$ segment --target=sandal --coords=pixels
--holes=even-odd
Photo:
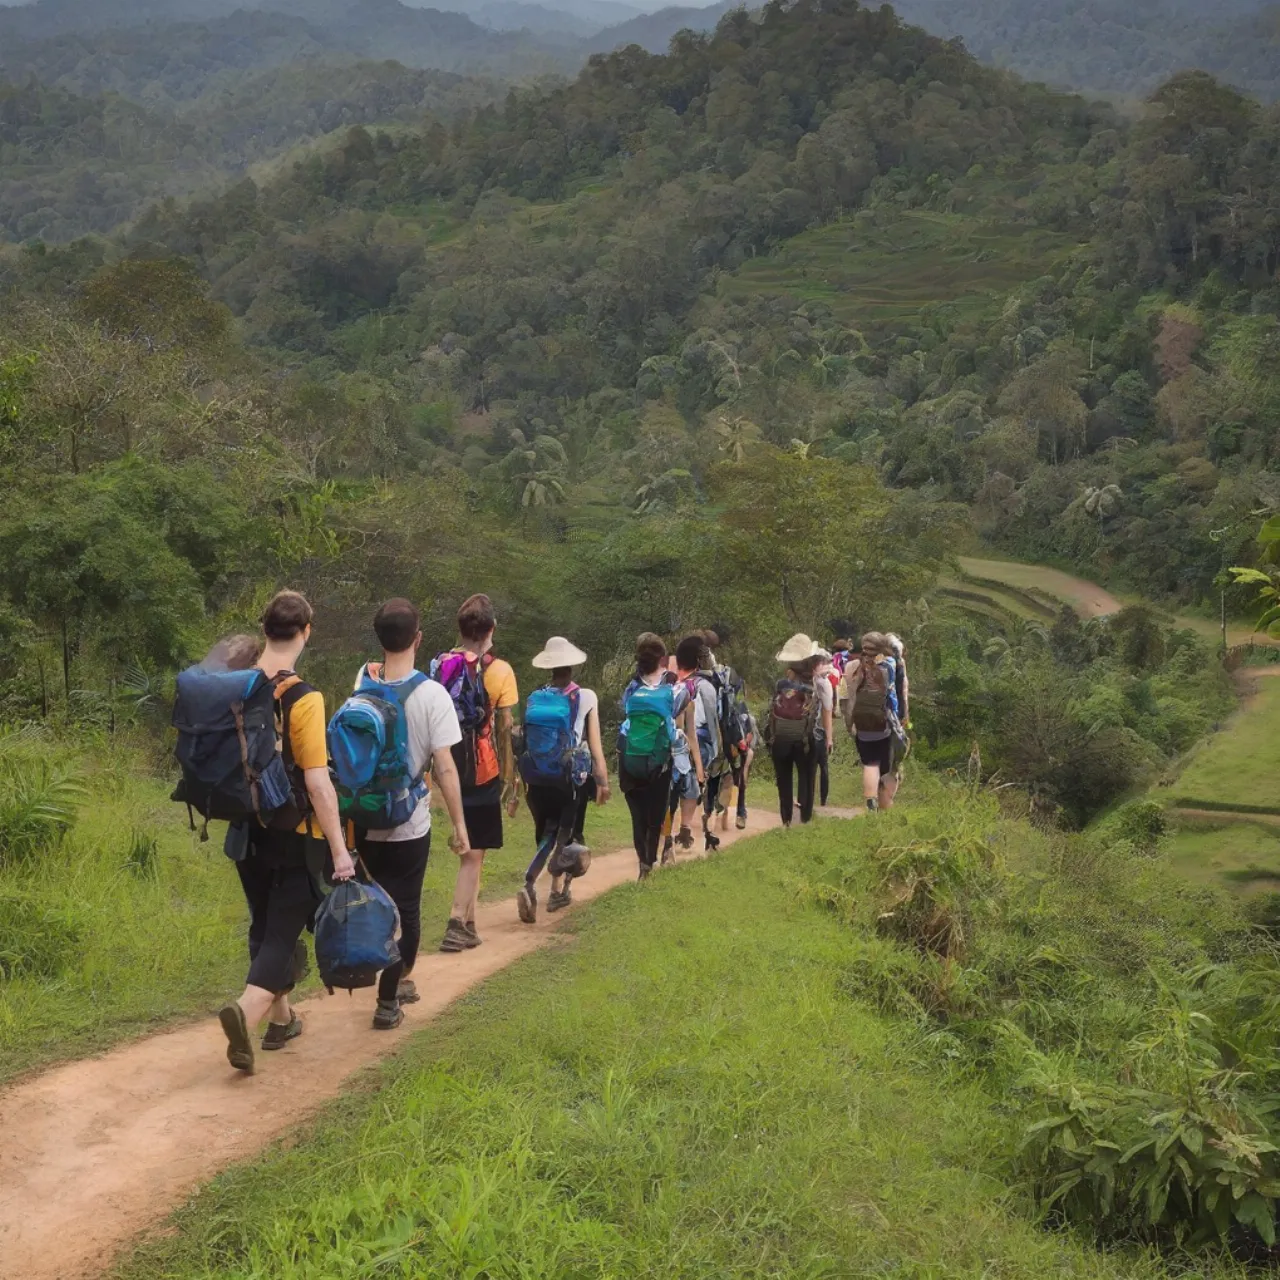
[[[223,1007],[219,1012],[219,1020],[228,1042],[226,1054],[229,1063],[235,1069],[252,1075],[255,1067],[255,1056],[244,1014],[238,1003],[232,1003]]]

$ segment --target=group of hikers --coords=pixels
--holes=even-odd
[[[311,637],[313,610],[302,594],[284,590],[270,601],[262,617],[262,638],[235,635],[219,643],[202,664],[179,677],[175,718],[183,780],[174,796],[205,819],[228,819],[224,850],[237,866],[249,910],[249,969],[244,992],[218,1014],[232,1067],[250,1073],[255,1065],[254,1033],[265,1018],[264,1050],[280,1049],[303,1032],[289,996],[308,964],[305,940],[329,883],[361,876],[382,886],[400,915],[399,959],[378,974],[374,1029],[394,1030],[418,995],[412,976],[421,941],[421,897],[431,843],[432,783],[451,820],[450,849],[459,859],[453,900],[439,949],[452,954],[480,947],[476,911],[485,853],[504,847],[504,823],[525,799],[533,819],[536,845],[515,902],[521,922],[537,921],[540,878],[549,874],[548,913],[562,910],[591,862],[584,831],[589,805],[607,803],[612,789],[598,694],[574,681],[588,656],[563,636],[551,637],[530,664],[543,681],[527,699],[519,726],[512,715],[520,700],[514,668],[492,652],[498,619],[487,595],[473,595],[458,609],[455,647],[421,663],[421,614],[406,598],[388,600],[372,621],[382,657],[361,667],[350,696],[326,723],[323,695],[296,675],[296,666]],[[909,691],[902,641],[881,632],[839,636],[828,651],[803,633],[792,636],[775,656],[782,669],[762,718],[751,713],[742,677],[716,655],[730,633],[722,623],[684,636],[673,649],[654,632],[637,637],[634,670],[618,701],[615,780],[629,808],[640,880],[694,846],[698,822],[705,852],[716,851],[732,810],[739,830],[748,825],[747,790],[757,751],[767,750],[775,768],[781,824],[807,823],[827,800],[835,718],[841,713],[862,761],[864,803],[870,811],[892,807],[908,745]]]

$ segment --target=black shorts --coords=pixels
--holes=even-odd
[[[462,800],[468,832],[470,847],[477,850],[494,850],[503,848],[503,817],[501,801],[501,781],[496,780],[481,787],[463,792]]]
[[[892,735],[883,739],[867,741],[858,736],[856,743],[860,760],[864,766],[878,767],[883,777],[892,773],[893,765],[892,755],[893,747]]]

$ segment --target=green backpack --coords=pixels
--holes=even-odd
[[[625,716],[619,735],[619,749],[620,769],[637,780],[647,780],[657,777],[671,766],[675,742],[674,709],[674,686],[666,682],[654,688],[637,681],[625,696],[623,708]]]

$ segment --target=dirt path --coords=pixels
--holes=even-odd
[[[552,940],[559,917],[542,915],[536,927],[519,924],[512,899],[483,906],[476,921],[485,945],[461,956],[430,954],[420,957],[414,973],[423,1001],[408,1008],[402,1031],[378,1034],[369,1029],[374,993],[315,997],[299,1004],[307,1029],[300,1041],[277,1053],[260,1055],[257,1075],[245,1078],[227,1068],[223,1038],[213,1018],[123,1046],[102,1056],[58,1067],[0,1094],[0,1276],[7,1280],[68,1280],[102,1273],[122,1246],[176,1208],[195,1187],[231,1163],[250,1157],[334,1095],[352,1073],[394,1051],[413,1031],[487,977]],[[596,858],[588,876],[575,887],[575,903],[582,904],[635,877],[636,859],[630,851]],[[747,831],[724,833],[723,844],[778,826],[777,814],[755,813]]]

